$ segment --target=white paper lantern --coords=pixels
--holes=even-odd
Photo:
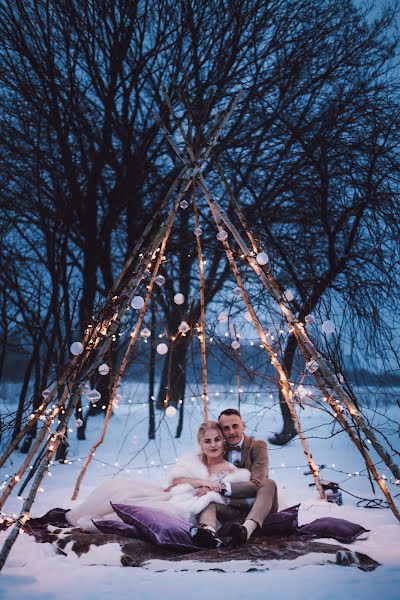
[[[310,314],[305,316],[305,322],[310,325],[315,322],[315,317],[312,315]]]
[[[101,399],[101,393],[96,389],[91,389],[86,395],[87,398],[93,405]]]
[[[147,328],[143,328],[140,333],[141,337],[145,339],[149,338],[151,335],[151,331]]]
[[[178,329],[181,333],[185,334],[186,333],[190,330],[190,327],[186,321],[181,321],[181,322],[178,327]]]
[[[157,275],[157,276],[154,281],[160,287],[164,285],[166,280],[165,281],[165,277],[161,275]]]
[[[308,391],[301,383],[297,388],[295,394],[301,399],[302,399],[307,396]]]
[[[44,399],[47,399],[49,396],[51,392],[51,390],[50,389],[46,389],[44,390],[43,390],[41,394]]]
[[[106,375],[110,372],[110,368],[105,362],[98,367],[98,372],[102,375]]]
[[[167,344],[163,343],[161,343],[157,345],[156,350],[158,354],[163,355],[167,353],[168,352],[168,348]]]
[[[202,229],[199,227],[198,227],[194,229],[194,234],[197,236],[201,236],[202,234]]]
[[[174,300],[175,304],[180,305],[182,305],[183,304],[185,300],[185,296],[181,293],[177,293],[176,295],[175,293]]]
[[[84,348],[82,343],[80,342],[73,342],[70,347],[70,350],[73,355],[77,356],[81,354],[82,354]]]
[[[308,361],[305,366],[306,366],[306,369],[311,373],[313,373],[319,369],[318,364],[316,360],[315,359],[311,359],[313,360]]]
[[[77,428],[81,427],[83,424],[83,423],[82,419],[78,418],[79,419],[76,419],[75,423]]]
[[[144,301],[143,297],[139,296],[134,296],[131,302],[131,306],[135,309],[138,310],[142,309],[144,305]]]
[[[236,340],[231,343],[231,347],[235,350],[239,349],[240,347],[240,343]]]
[[[170,417],[174,417],[176,414],[176,408],[172,406],[168,406],[165,411],[166,416]]]
[[[223,313],[222,313],[218,315],[218,321],[221,322],[226,322],[228,319],[229,318],[227,314]]]
[[[327,335],[329,335],[335,332],[335,323],[331,320],[327,320],[325,321],[324,321],[321,327],[322,331]]]
[[[236,296],[240,297],[242,295],[242,291],[241,288],[237,287],[233,289],[232,293]]]
[[[263,252],[258,253],[256,257],[256,262],[261,266],[267,264],[269,260],[267,253],[262,251]]]
[[[122,395],[118,393],[114,396],[114,402],[118,404],[119,403],[120,403],[122,399]]]
[[[288,301],[292,301],[294,298],[294,294],[292,290],[288,289],[284,291],[284,298]]]
[[[228,238],[228,234],[225,230],[221,230],[217,235],[217,239],[220,241],[223,241],[227,239]]]
[[[189,205],[189,204],[186,200],[182,200],[180,203],[180,207],[183,209],[187,209]]]

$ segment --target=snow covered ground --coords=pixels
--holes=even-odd
[[[169,598],[198,600],[203,598],[256,599],[271,597],[305,599],[336,599],[340,598],[389,600],[400,598],[400,528],[390,509],[368,509],[355,506],[358,499],[343,492],[343,507],[319,500],[310,476],[303,475],[308,469],[299,441],[295,440],[283,449],[269,445],[271,477],[277,481],[282,507],[301,502],[299,517],[302,524],[322,516],[335,516],[356,522],[371,530],[368,539],[355,542],[350,548],[367,554],[383,565],[370,574],[353,567],[342,567],[327,563],[327,556],[308,555],[295,561],[273,561],[256,565],[243,561],[217,565],[223,570],[216,572],[189,560],[175,564],[161,561],[152,561],[142,568],[130,568],[102,565],[104,561],[112,565],[112,549],[102,550],[92,566],[77,558],[57,556],[49,544],[37,544],[26,534],[19,535],[0,576],[0,598],[61,599],[73,597],[77,600],[105,598],[111,595],[116,599],[136,597],[142,599]],[[201,404],[189,396],[185,410],[184,433],[181,439],[174,438],[178,417],[157,417],[157,435],[154,441],[147,440],[148,416],[145,400],[147,396],[146,386],[131,384],[123,390],[123,400],[112,418],[105,443],[99,448],[83,483],[77,503],[105,479],[117,476],[127,478],[150,478],[165,481],[168,470],[178,456],[196,447],[196,433],[202,418]],[[363,498],[381,498],[380,492],[371,490],[360,455],[343,432],[331,437],[332,422],[320,411],[309,408],[300,414],[315,459],[319,465],[324,464],[323,478],[338,482],[344,490]],[[102,417],[97,417],[90,420],[87,441],[79,442],[70,433],[69,465],[54,464],[45,480],[32,510],[32,516],[39,516],[55,506],[68,507],[72,505],[70,497],[84,458],[102,427]],[[241,407],[247,424],[247,433],[265,439],[280,428],[279,410],[267,393],[259,396],[255,392],[242,395],[247,403]],[[224,386],[214,386],[210,391],[210,418],[216,418],[221,409],[237,405],[236,391]],[[374,422],[387,433],[392,444],[399,448],[398,434],[385,417],[374,417]],[[18,453],[0,472],[1,482],[15,472],[21,457]],[[13,495],[3,509],[9,515],[19,512],[21,501]],[[390,473],[381,464],[378,471],[390,481]],[[400,488],[387,483],[392,495],[400,494]],[[390,416],[400,418],[398,409],[392,409]],[[0,543],[1,547],[8,533],[1,532]]]

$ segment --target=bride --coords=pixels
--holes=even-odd
[[[250,481],[250,472],[246,469],[238,468],[224,459],[224,437],[217,421],[206,421],[200,425],[197,436],[201,453],[188,454],[181,457],[169,475],[169,485],[165,490],[158,483],[142,480],[113,479],[97,487],[79,506],[68,511],[66,517],[69,523],[86,531],[97,531],[91,519],[111,519],[120,520],[109,503],[138,505],[162,510],[187,519],[195,524],[197,515],[213,501],[224,505],[225,501],[221,492],[227,482],[232,483]],[[215,536],[216,532],[209,528],[194,527],[192,534],[199,545],[210,542],[215,537],[215,547],[219,545],[220,540]]]

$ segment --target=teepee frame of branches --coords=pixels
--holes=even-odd
[[[296,319],[277,282],[266,265],[260,266],[255,258],[261,250],[247,225],[243,214],[218,164],[215,165],[230,197],[233,209],[244,234],[239,232],[209,191],[202,170],[211,158],[211,152],[242,96],[241,92],[235,96],[226,109],[218,117],[206,136],[200,152],[196,155],[189,137],[175,111],[167,91],[163,87],[163,94],[173,122],[186,148],[182,151],[162,121],[158,119],[161,128],[176,155],[183,165],[181,170],[132,252],[101,309],[87,328],[82,342],[83,350],[80,355],[74,356],[39,407],[31,416],[26,426],[9,446],[0,459],[0,467],[13,452],[22,438],[40,418],[43,425],[32,448],[22,466],[9,482],[0,499],[0,509],[33,460],[33,466],[22,485],[22,491],[32,478],[33,482],[17,519],[0,552],[0,571],[20,531],[28,519],[40,485],[59,444],[65,442],[68,423],[80,400],[84,383],[100,365],[114,338],[136,291],[151,268],[151,273],[143,306],[114,380],[101,434],[91,449],[78,478],[72,498],[77,498],[82,480],[97,448],[103,442],[111,414],[114,400],[144,319],[171,230],[182,199],[187,193],[192,192],[196,226],[198,226],[198,213],[195,194],[197,188],[203,193],[214,221],[230,267],[254,326],[271,363],[276,371],[279,388],[292,416],[320,498],[326,497],[319,476],[319,470],[313,458],[299,419],[292,390],[285,371],[274,351],[264,330],[256,315],[242,280],[229,239],[225,234],[224,226],[228,229],[234,241],[240,249],[245,262],[253,270],[287,322],[290,332],[295,338],[306,365],[314,365],[310,372],[338,421],[362,455],[368,469],[381,489],[395,517],[400,521],[400,514],[383,480],[379,475],[358,430],[364,435],[396,479],[400,479],[399,468],[368,426],[364,417],[310,339],[303,324]],[[198,237],[197,246],[199,263],[200,297],[201,308],[199,334],[201,345],[204,418],[207,418],[207,367],[205,347],[205,324],[204,279],[201,242]],[[173,206],[165,218],[162,213],[173,198]],[[186,120],[190,122],[190,108],[186,103]],[[51,428],[56,417],[60,420],[54,432]],[[341,402],[348,414],[339,409],[336,399]],[[57,403],[49,408],[57,396]]]

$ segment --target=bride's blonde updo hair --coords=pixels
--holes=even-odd
[[[209,420],[204,422],[199,426],[199,427],[197,435],[197,440],[200,445],[200,443],[202,438],[204,437],[206,430],[210,429],[218,431],[219,434],[223,437],[222,431],[218,421]]]

